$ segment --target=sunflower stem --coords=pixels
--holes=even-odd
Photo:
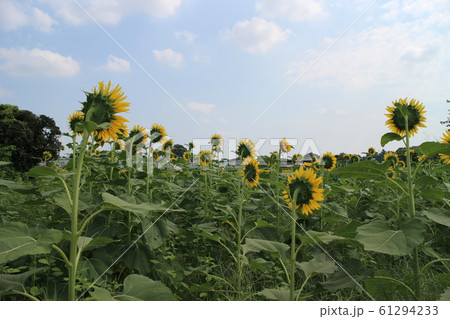
[[[76,296],[75,295],[76,275],[78,259],[78,247],[77,245],[79,236],[78,233],[78,225],[79,203],[80,187],[81,175],[86,148],[90,134],[85,128],[80,148],[80,152],[78,160],[76,167],[76,172],[74,180],[73,191],[73,201],[71,219],[71,231],[70,254],[70,263],[67,267],[69,271],[69,301],[75,301]]]
[[[242,300],[242,214],[244,198],[243,193],[243,179],[240,179],[238,189],[239,208],[238,212],[237,225],[237,255],[236,253],[237,261],[237,286],[238,300]]]
[[[147,167],[146,186],[146,194],[149,194],[150,188],[150,180],[151,176],[153,173],[153,152],[151,140],[147,152]]]
[[[115,142],[114,141],[111,143],[110,160],[111,164],[113,164],[115,162],[114,159],[115,146]],[[112,181],[113,175],[114,167],[111,167],[110,169],[109,180]]]
[[[131,194],[132,189],[131,174],[132,167],[129,167],[128,172],[127,181],[128,179],[127,188],[127,193],[130,194]]]
[[[415,216],[414,189],[411,162],[411,157],[409,137],[408,116],[407,114],[404,116],[405,120],[405,135],[407,158],[407,170],[408,184],[409,206],[409,214],[411,219],[416,217]],[[414,288],[415,296],[417,300],[421,300],[422,295],[421,288],[421,274],[419,265],[418,254],[418,250],[416,246],[412,253],[412,257],[414,277]]]
[[[280,195],[281,189],[278,182],[279,182],[280,178],[281,170],[281,144],[279,147],[278,155],[277,168],[276,166],[277,171],[276,174],[277,182],[276,186],[277,204],[276,208],[277,210],[277,225],[280,226],[281,222],[281,216]],[[280,227],[278,227],[277,230],[277,236],[278,240],[281,240]]]
[[[72,138],[72,145],[73,153],[72,158],[73,164],[72,162],[73,166],[73,171],[77,170],[76,169],[76,151],[77,153],[76,136],[78,135],[74,134]]]
[[[294,193],[293,198],[291,212],[292,216],[291,231],[291,243],[290,278],[289,282],[290,286],[290,301],[295,301],[295,281],[296,259],[296,247],[295,243],[296,239],[296,228],[297,212],[296,214],[297,206],[297,200],[299,189],[296,189]]]

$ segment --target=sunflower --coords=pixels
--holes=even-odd
[[[388,177],[392,178],[396,178],[397,176],[397,174],[395,170],[391,167],[386,171],[388,172],[386,172]]]
[[[254,145],[252,141],[247,139],[244,139],[240,141],[237,147],[237,155],[242,159],[244,159],[248,157],[252,157],[256,154],[256,150],[254,149]]]
[[[385,154],[383,160],[384,158],[384,162],[388,161],[392,162],[391,163],[390,167],[394,167],[399,161],[398,155],[396,153],[392,152],[389,152]]]
[[[344,160],[349,161],[350,161],[351,157],[351,155],[349,154],[344,154],[343,156]]]
[[[199,154],[200,162],[202,166],[206,166],[210,164],[212,162],[213,156],[212,152],[210,151],[201,151]]]
[[[325,152],[327,153],[323,154],[321,161],[322,161],[325,171],[331,171],[335,168],[336,168],[337,159],[336,158],[331,152]]]
[[[259,163],[255,158],[251,157],[246,157],[243,162],[243,166],[241,172],[242,175],[246,184],[252,187],[254,187],[258,185],[259,179]]]
[[[84,120],[84,113],[80,111],[77,111],[70,115],[68,119],[69,125],[70,130],[74,133],[73,134],[81,135],[84,133],[80,131],[78,132],[76,132],[76,128],[77,124],[83,122]]]
[[[408,104],[407,98],[404,99],[400,99],[392,102],[393,106],[387,106],[386,110],[389,112],[385,114],[388,118],[386,124],[392,132],[399,134],[400,136],[404,136],[406,133],[405,118],[400,108],[404,108],[407,113],[408,123],[408,136],[412,136],[417,132],[419,127],[426,127],[424,123],[426,119],[423,115],[425,113],[423,104],[413,98]]]
[[[369,147],[368,152],[368,154],[372,156],[376,154],[376,152],[375,148],[371,147]]]
[[[350,160],[353,164],[354,162],[358,162],[360,161],[360,157],[356,154],[352,154],[350,157]]]
[[[124,144],[122,140],[116,140],[113,144],[113,149],[119,151],[124,150],[125,148]]]
[[[450,142],[450,131],[448,130],[446,131],[445,131],[441,139],[442,141],[442,143],[449,144]],[[442,163],[446,164],[450,163],[450,155],[443,154],[439,154],[440,158],[444,160],[444,162]]]
[[[310,156],[310,162],[304,162],[304,165],[307,167],[311,167],[317,169],[316,165],[318,162],[318,160],[316,156],[315,155],[311,155],[313,156]]]
[[[117,134],[118,139],[119,139],[123,140],[129,136],[129,133],[128,128],[126,124],[123,124],[118,130],[120,131]]]
[[[293,154],[292,159],[293,164],[296,164],[300,159],[301,161],[302,157],[300,154],[296,153],[297,154]]]
[[[163,143],[162,148],[164,151],[168,151],[172,150],[174,145],[174,141],[171,139],[166,139]]]
[[[42,155],[42,159],[46,162],[50,161],[52,157],[53,157],[51,153],[47,151],[44,151]]]
[[[278,159],[279,157],[278,151],[274,151],[270,153],[270,158],[274,160]]]
[[[285,137],[284,137],[282,141],[280,143],[280,148],[281,152],[285,152],[287,153],[291,151],[292,147],[288,142]]]
[[[183,153],[183,159],[187,161],[191,161],[193,157],[192,153],[188,151],[187,151]]]
[[[426,155],[423,155],[419,157],[418,160],[419,163],[423,161],[424,159],[425,161]]]
[[[308,215],[312,213],[312,211],[320,208],[319,201],[325,200],[323,195],[324,189],[318,188],[322,182],[322,177],[317,177],[316,173],[311,168],[305,169],[302,166],[288,177],[288,190],[283,191],[285,201],[290,204],[289,205],[292,209],[293,202],[292,204],[294,193],[298,188],[298,192],[296,204],[296,209],[302,208],[300,209],[304,215]]]
[[[151,142],[153,143],[157,143],[164,139],[167,135],[165,128],[161,125],[157,123],[154,123],[151,128],[150,131]]]
[[[442,137],[441,136],[442,143],[449,144],[450,142],[450,130],[446,130],[448,131],[445,131]]]
[[[188,146],[190,151],[194,149],[195,148],[195,144],[193,142],[189,142]]]
[[[158,161],[159,157],[159,154],[157,150],[153,150],[152,153],[152,157],[154,161]]]
[[[94,134],[93,139],[95,143],[94,142],[94,147],[103,147],[105,143],[105,140],[101,139],[98,135],[95,135]]]
[[[222,139],[221,135],[217,134],[215,134],[211,136],[210,141],[211,146],[212,144],[212,149],[215,151],[217,151],[221,149],[222,143]]]
[[[139,125],[135,125],[130,131],[128,135],[129,140],[130,139],[133,139],[133,145],[144,144],[145,146],[148,142],[148,138],[149,136],[146,129],[143,127]]]
[[[101,128],[94,131],[94,135],[103,140],[103,141],[116,140],[124,123],[129,121],[127,119],[116,114],[123,112],[128,112],[129,102],[125,102],[126,97],[122,91],[120,86],[118,85],[113,89],[111,89],[111,81],[105,86],[103,82],[98,82],[98,88],[94,87],[91,92],[86,92],[86,102],[82,103],[83,106],[82,111],[86,121],[93,121],[98,125],[106,123],[111,124],[106,128]]]
[[[406,163],[403,161],[398,161],[397,166],[401,169],[405,168],[406,167]]]

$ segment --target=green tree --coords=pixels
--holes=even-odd
[[[20,172],[28,171],[32,167],[36,165],[41,161],[43,152],[46,151],[50,152],[55,159],[58,158],[61,144],[58,140],[61,134],[59,127],[57,127],[54,120],[48,116],[42,115],[38,116],[27,110],[20,110],[17,106],[6,104],[0,104],[0,160],[12,162],[14,169]]]
[[[179,144],[175,144],[172,150],[172,153],[176,155],[177,158],[181,158],[183,155],[187,150],[184,146]]]

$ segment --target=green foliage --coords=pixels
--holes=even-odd
[[[0,225],[0,264],[5,263],[26,255],[32,255],[45,254],[50,252],[52,248],[51,245],[62,240],[62,235],[61,231],[52,229],[40,230],[29,230],[26,224],[16,222],[12,222],[5,225]]]
[[[402,140],[402,137],[396,133],[386,133],[381,137],[381,141],[380,143],[383,148],[386,144],[387,144],[392,141],[398,141]]]
[[[113,297],[109,292],[109,291],[103,288],[96,288],[93,293],[91,293],[95,300],[104,301],[112,301],[116,300],[121,301],[174,301],[176,299],[168,288],[161,282],[152,280],[147,277],[140,275],[130,275],[125,278],[123,286],[123,292]]]
[[[75,286],[76,298],[87,300],[290,300],[290,268],[294,266],[294,297],[298,300],[372,300],[360,287],[364,287],[374,299],[415,300],[411,290],[414,283],[410,255],[419,250],[419,265],[423,270],[424,299],[448,298],[447,284],[450,265],[449,258],[450,218],[448,214],[450,186],[448,165],[443,165],[436,160],[437,154],[448,151],[441,143],[421,144],[417,152],[430,154],[430,159],[422,163],[413,162],[416,217],[408,215],[407,175],[404,169],[395,167],[396,177],[388,177],[388,164],[380,164],[374,159],[344,165],[331,172],[317,171],[322,177],[325,196],[320,209],[308,216],[299,214],[294,239],[297,252],[291,264],[292,226],[291,211],[280,193],[286,182],[286,173],[279,173],[275,164],[261,172],[260,186],[253,189],[242,183],[240,174],[232,167],[222,168],[215,162],[209,167],[192,168],[186,161],[177,161],[181,171],[168,167],[156,167],[152,176],[127,166],[125,154],[104,152],[106,156],[94,157],[86,153],[80,177],[79,209],[77,247],[79,255]],[[30,180],[0,178],[0,299],[5,300],[67,300],[67,265],[63,256],[69,258],[73,204],[72,190],[75,173],[71,161],[63,172],[58,167],[34,167],[24,176]],[[87,122],[83,128],[89,131],[97,127]],[[9,167],[7,163],[0,161],[0,167]]]
[[[417,218],[406,221],[399,229],[394,229],[388,222],[380,220],[376,220],[364,225],[360,226],[357,230],[356,240],[363,244],[366,250],[382,253],[395,256],[404,256],[411,252],[412,249],[422,243],[425,237],[426,225],[419,219]]]

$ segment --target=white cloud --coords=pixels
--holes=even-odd
[[[36,29],[37,29],[43,32],[50,32],[54,29],[52,29],[53,25],[58,24],[56,23],[58,22],[51,18],[48,14],[37,8],[33,8],[33,12],[32,23]]]
[[[133,0],[129,2],[124,0],[125,6],[135,6],[135,8],[142,8],[145,12],[154,17],[159,18],[165,18],[173,15],[180,6],[183,0]]]
[[[381,17],[382,19],[391,20],[396,20],[400,11],[399,8],[400,6],[397,0],[393,1],[390,1],[382,5],[381,8],[387,10]]]
[[[427,24],[436,24],[446,26],[450,24],[448,17],[448,13],[450,6],[450,0],[430,0],[426,1],[420,0],[391,0],[380,7],[386,11],[382,16],[383,19],[390,20],[399,20],[403,18],[406,20],[420,19],[426,16]]]
[[[264,0],[261,2],[256,3],[256,9],[261,12],[263,16],[270,18],[280,17],[281,18],[286,18],[292,21],[301,21],[310,20],[323,17],[327,15],[321,3],[323,1],[311,0]]]
[[[212,104],[201,103],[195,102],[191,102],[186,105],[187,109],[198,112],[203,113],[210,113],[215,107],[216,109],[216,105]]]
[[[55,14],[57,16],[63,19],[67,23],[73,25],[80,25],[84,23],[89,20],[89,17],[77,6],[75,2],[71,1],[51,0],[38,0],[44,3],[51,7]],[[85,5],[84,2],[79,4]]]
[[[14,48],[9,49],[5,48],[0,48],[0,70],[14,76],[38,76],[67,77],[76,75],[80,69],[78,62],[74,60],[71,56],[63,56],[55,52],[36,48],[31,50],[27,50],[23,48],[18,49]]]
[[[183,66],[183,60],[184,62],[183,56],[182,54],[174,51],[172,49],[158,50],[156,50],[156,49],[152,51],[155,57],[158,61],[171,67],[176,68]]]
[[[9,31],[14,30],[18,28],[27,24],[28,23],[28,19],[27,15],[23,11],[23,9],[19,3],[7,0],[0,0],[0,8],[1,6],[0,15],[0,29],[4,31]]]
[[[160,19],[172,16],[181,5],[182,0],[112,0],[86,0],[79,2],[82,7],[100,23],[113,24],[117,24],[126,15],[144,12],[150,16]],[[51,6],[58,16],[59,16],[66,22],[73,25],[78,25],[90,22],[89,16],[85,13],[72,1],[50,0],[39,0]]]
[[[194,34],[186,30],[182,30],[184,31],[175,31],[174,34],[175,38],[178,40],[185,42],[187,44],[192,44],[197,36],[197,35]]]
[[[344,37],[311,68],[300,81],[315,86],[333,86],[337,84],[343,85],[347,89],[359,89],[378,86],[401,88],[407,86],[416,88],[414,94],[442,94],[445,88],[446,76],[450,71],[450,61],[447,53],[450,49],[448,40],[450,33],[447,28],[440,28],[442,20],[435,18],[443,13],[450,14],[450,5],[446,10],[442,9],[437,12],[424,11],[419,20],[404,19],[405,22],[394,21],[389,25],[384,21],[363,31],[350,33]],[[311,53],[309,57],[291,68],[288,72],[294,77],[299,76],[322,51],[318,50]],[[392,3],[384,8],[389,12],[397,9]],[[326,39],[325,48],[333,39]],[[406,14],[403,8],[399,15]]]
[[[0,30],[7,31],[17,30],[20,27],[31,26],[40,31],[45,32],[51,32],[53,25],[58,23],[46,13],[35,7],[8,0],[0,0],[0,6],[2,9],[0,12]]]
[[[233,41],[240,45],[241,48],[250,53],[263,53],[267,51],[277,44],[286,40],[291,31],[288,29],[283,31],[278,25],[273,22],[270,22],[264,19],[255,17],[250,21],[246,20],[237,22],[231,31],[227,30],[221,35],[224,39]]]
[[[102,66],[103,69],[114,72],[123,72],[130,71],[130,65],[129,61],[114,56],[109,54],[108,59],[106,65]]]
[[[13,95],[13,92],[0,86],[0,97],[7,97]]]

